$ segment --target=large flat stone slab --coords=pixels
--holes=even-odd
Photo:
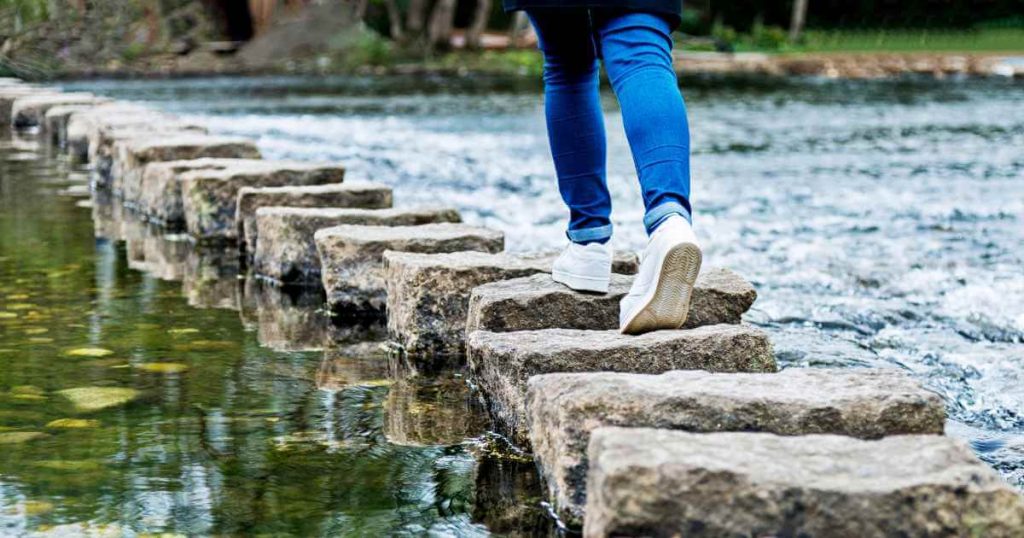
[[[504,250],[504,235],[501,231],[455,223],[441,223],[416,226],[389,227],[345,225],[319,230],[314,235],[322,269],[322,281],[330,307],[335,313],[369,314],[372,318],[384,313],[387,292],[383,264],[384,251],[435,253],[470,251],[494,253]]]
[[[87,111],[96,105],[82,104],[73,104],[55,106],[47,110],[40,125],[40,131],[47,142],[58,148],[65,148],[67,137],[67,126],[70,119],[75,113]]]
[[[975,457],[965,444],[947,437],[930,435],[894,436],[875,441],[830,435],[787,437],[764,433],[721,433],[699,434],[667,430],[602,428],[593,432],[589,448],[590,467],[584,536],[590,537],[621,536],[667,536],[711,537],[734,536],[951,537],[974,536],[1007,537],[1024,535],[1024,497],[1002,482],[998,475]]]
[[[44,95],[59,95],[59,93],[51,89],[24,84],[11,84],[0,87],[0,126],[6,128],[12,126],[12,113],[14,102],[20,98],[29,97],[36,97]]]
[[[254,254],[257,240],[256,219],[256,210],[263,207],[344,208],[375,209],[384,209],[392,207],[393,197],[391,188],[385,185],[371,182],[348,182],[325,185],[266,187],[244,187],[240,189],[236,202],[236,233],[239,243],[239,248],[250,257]]]
[[[456,223],[462,221],[456,209],[443,208],[378,209],[267,207],[256,210],[257,244],[253,259],[253,269],[257,275],[283,284],[307,286],[319,286],[321,282],[320,261],[313,235],[317,230],[345,224],[384,226],[408,226],[443,222]]]
[[[607,330],[618,328],[619,302],[628,292],[632,282],[632,276],[613,275],[608,294],[583,293],[574,291],[548,277],[538,275],[482,285],[474,290],[470,302],[466,331],[485,330],[496,332],[557,328]],[[740,323],[742,316],[753,304],[757,295],[752,285],[734,272],[725,268],[710,268],[703,270],[695,285],[690,312],[684,328],[723,323]]]
[[[194,170],[183,173],[180,178],[183,206],[188,233],[201,241],[233,241],[237,239],[236,211],[239,190],[244,187],[266,187],[320,185],[343,182],[345,167],[337,163],[274,162],[268,161],[264,164],[256,164],[252,166]]]
[[[188,172],[198,170],[224,170],[230,168],[246,168],[259,166],[266,161],[251,159],[230,159],[202,158],[189,160],[158,162],[151,163],[144,169],[138,188],[129,187],[124,200],[125,205],[135,209],[146,216],[149,220],[170,230],[185,231],[185,220],[184,207],[181,194],[181,176]]]
[[[481,391],[498,428],[521,446],[529,446],[526,418],[527,379],[536,375],[554,373],[613,372],[658,374],[673,370],[703,370],[717,372],[743,372],[770,373],[778,371],[770,341],[764,332],[751,326],[721,324],[685,330],[657,331],[638,336],[623,335],[616,331],[593,331],[558,329],[497,333],[477,330],[468,336],[468,361],[474,380]]]
[[[14,100],[11,106],[11,126],[20,129],[41,126],[47,111],[55,106],[68,105],[94,105],[109,102],[109,99],[98,97],[89,93],[46,93],[31,95],[25,95]]]
[[[682,370],[656,375],[614,373],[548,374],[529,378],[527,393],[527,419],[533,451],[557,512],[565,522],[581,525],[586,502],[587,446],[592,431],[601,426],[652,427],[700,432],[753,431],[789,435],[828,433],[869,439],[902,434],[942,434],[946,413],[943,400],[900,370],[852,370],[791,368],[778,373],[712,373],[695,370]]]
[[[156,131],[146,132],[128,128],[124,138],[116,137],[113,146],[114,161],[110,172],[111,178],[111,190],[120,195],[123,190],[120,184],[139,181],[146,165],[153,162],[199,159],[204,157],[222,158],[260,159],[261,155],[254,142],[245,138],[213,135],[181,131],[176,128],[171,133]]]
[[[457,359],[465,356],[465,338],[470,301],[474,288],[493,282],[550,272],[555,253],[521,254],[466,252],[443,254],[422,254],[393,252],[385,255],[384,263],[387,288],[388,329],[392,339],[401,345],[410,357],[443,356]],[[622,253],[614,259],[613,270],[635,273],[636,261],[634,254]],[[550,281],[550,277],[541,275],[533,278],[543,281]],[[615,283],[629,277],[615,275]]]

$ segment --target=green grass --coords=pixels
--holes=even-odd
[[[803,44],[785,48],[784,52],[1024,52],[1024,28],[987,28],[983,29],[962,31],[910,30],[833,31],[807,31]]]

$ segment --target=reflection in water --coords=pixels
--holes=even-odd
[[[68,167],[25,142],[13,146],[0,136],[0,454],[0,535],[166,534],[193,535],[488,535],[491,520],[528,535],[551,530],[536,504],[539,495],[533,466],[520,468],[517,489],[502,496],[487,491],[489,451],[479,450],[485,441],[454,436],[440,444],[393,444],[386,421],[393,381],[388,358],[377,342],[353,343],[359,335],[380,334],[380,327],[326,327],[317,309],[322,298],[285,296],[236,279],[237,259],[198,251],[180,237],[164,235],[96,195],[90,212],[55,194]],[[525,514],[519,526],[478,505],[488,497],[501,497],[510,512]],[[350,339],[317,353],[291,349],[293,341],[303,348],[321,348],[328,333]],[[484,424],[484,417],[463,404],[469,422]],[[401,396],[402,410],[415,409],[418,396]],[[256,332],[246,331],[237,314],[226,309],[237,309]],[[446,387],[452,379],[415,381]],[[480,428],[466,431],[467,436],[482,436]]]

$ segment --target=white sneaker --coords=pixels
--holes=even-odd
[[[675,215],[665,220],[653,233],[642,256],[639,271],[628,294],[620,302],[620,331],[625,334],[640,334],[661,329],[679,329],[687,319],[694,284],[699,273],[702,260],[702,253],[696,237],[688,221],[681,216]]]
[[[554,281],[561,283],[574,290],[604,293],[608,292],[612,263],[612,251],[606,244],[594,243],[583,245],[575,243],[570,243],[553,264],[552,275]]]

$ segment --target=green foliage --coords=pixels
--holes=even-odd
[[[803,51],[839,52],[843,51],[928,52],[1019,52],[1024,51],[1024,28],[993,28],[986,29],[955,31],[913,30],[835,31],[810,31],[806,33],[804,43],[799,49]]]
[[[12,23],[16,26],[31,24],[47,20],[49,17],[49,4],[48,0],[0,0],[0,22],[0,32],[15,30],[20,30],[20,28],[6,28],[7,25]]]

